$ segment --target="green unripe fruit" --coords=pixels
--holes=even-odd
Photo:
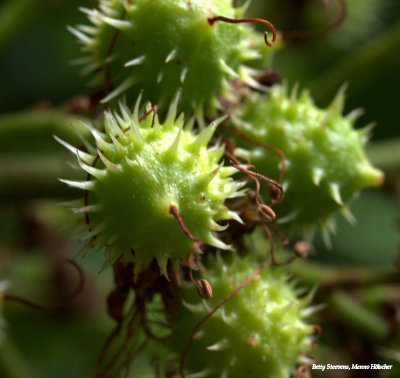
[[[341,90],[332,103],[325,109],[317,108],[306,90],[298,98],[295,89],[290,97],[286,94],[286,88],[278,86],[271,89],[268,96],[256,94],[247,97],[242,107],[237,110],[233,118],[238,129],[255,140],[282,150],[286,157],[286,165],[283,179],[284,195],[282,202],[275,209],[279,222],[296,231],[312,232],[316,224],[329,226],[333,215],[337,209],[342,209],[344,214],[351,218],[349,211],[344,204],[355,192],[366,186],[379,186],[382,182],[384,173],[372,167],[365,155],[364,148],[369,128],[355,130],[352,125],[359,114],[358,109],[346,116],[342,116],[344,96]],[[256,171],[271,178],[278,179],[281,167],[281,159],[279,155],[269,150],[250,143],[237,137],[237,155],[250,160],[256,167]],[[327,235],[325,226],[322,231]]]
[[[205,106],[207,110],[216,106],[217,98],[225,88],[229,88],[228,79],[241,77],[247,83],[257,85],[256,81],[251,78],[250,71],[242,64],[246,61],[262,56],[255,46],[264,43],[262,35],[255,38],[255,31],[242,24],[232,24],[217,22],[211,25],[207,18],[220,15],[235,18],[242,16],[244,9],[234,8],[231,0],[138,0],[131,2],[120,0],[101,0],[99,10],[82,9],[88,16],[94,26],[80,26],[70,29],[82,42],[84,51],[89,53],[87,71],[95,71],[94,85],[101,88],[110,83],[112,91],[102,100],[106,103],[128,90],[128,99],[144,88],[148,100],[158,105],[160,111],[166,107],[178,87],[182,87],[182,107],[183,111],[195,109],[199,115]]]
[[[236,172],[232,167],[224,167],[219,161],[224,152],[224,146],[217,146],[208,150],[207,146],[218,124],[222,119],[215,121],[195,136],[190,130],[184,130],[183,114],[176,120],[177,95],[164,122],[161,126],[156,115],[150,114],[140,123],[139,116],[139,99],[132,115],[126,107],[121,105],[121,116],[106,111],[104,123],[105,132],[102,133],[89,126],[96,143],[95,153],[76,152],[80,166],[93,177],[90,181],[82,182],[63,181],[70,185],[87,191],[86,202],[82,208],[75,211],[89,214],[85,226],[88,232],[89,248],[93,244],[106,246],[109,253],[108,261],[112,263],[121,257],[126,261],[134,261],[136,270],[140,271],[148,265],[153,258],[157,259],[161,269],[165,270],[168,258],[178,261],[183,258],[194,243],[184,232],[171,211],[172,207],[176,209],[187,228],[195,237],[207,244],[224,249],[229,248],[215,236],[213,232],[224,229],[216,221],[231,219],[241,220],[237,214],[228,210],[224,205],[225,199],[241,195],[238,189],[244,184],[233,181],[230,175]],[[74,152],[75,148],[61,142]]]
[[[186,374],[197,374],[202,377],[250,377],[287,378],[301,362],[301,355],[311,350],[313,327],[304,323],[303,319],[309,312],[307,306],[310,298],[298,299],[293,286],[281,270],[265,267],[254,279],[201,325],[194,337],[193,342],[184,362],[184,370]],[[173,345],[179,354],[184,353],[190,336],[196,324],[206,316],[212,308],[220,302],[253,273],[258,264],[247,259],[236,258],[228,264],[219,257],[210,260],[206,270],[203,266],[200,274],[213,286],[213,297],[206,301],[201,299],[192,283],[187,282],[182,284],[181,293],[183,303],[178,310],[173,337]]]

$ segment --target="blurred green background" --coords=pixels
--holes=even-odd
[[[396,0],[348,0],[348,17],[337,29],[320,38],[290,41],[275,55],[268,68],[278,71],[291,87],[298,81],[301,88],[309,88],[318,105],[325,106],[344,82],[349,82],[346,112],[362,106],[366,111],[357,124],[361,127],[373,121],[377,122],[368,151],[369,158],[386,174],[385,184],[379,190],[367,190],[353,200],[351,207],[358,221],[358,226],[350,226],[339,215],[337,236],[333,238],[333,249],[328,251],[318,237],[309,261],[294,264],[291,270],[302,286],[311,287],[318,282],[320,287],[314,302],[327,305],[315,317],[315,323],[322,325],[323,333],[315,353],[320,363],[390,363],[397,366],[389,372],[375,371],[376,376],[400,377],[400,322],[399,250],[400,148],[399,123],[400,97],[400,2]],[[93,114],[87,80],[80,73],[81,68],[70,62],[82,56],[74,36],[67,32],[66,26],[86,23],[85,16],[77,10],[79,6],[94,7],[97,1],[81,0],[1,0],[0,9],[0,279],[10,281],[9,291],[42,303],[57,303],[77,286],[77,274],[64,260],[73,257],[80,249],[70,233],[70,214],[58,203],[74,197],[74,192],[57,181],[57,177],[70,177],[75,173],[67,162],[70,157],[52,138],[53,132],[74,144],[80,143],[70,125],[80,126],[77,118]],[[94,253],[79,261],[87,276],[84,291],[66,310],[44,313],[11,303],[3,307],[6,336],[0,346],[0,377],[90,377],[104,341],[114,324],[106,315],[106,297],[112,286],[112,271],[97,272],[103,258]],[[267,18],[281,31],[321,29],[335,19],[340,11],[338,1],[331,0],[327,7],[319,0],[253,0],[248,11],[249,16]],[[134,376],[151,377],[146,364],[139,361],[133,371]],[[333,371],[322,376],[347,376]],[[357,376],[363,372],[350,372],[348,376]]]

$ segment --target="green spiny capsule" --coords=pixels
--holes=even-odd
[[[228,210],[224,205],[225,199],[240,196],[242,183],[236,182],[230,177],[236,171],[230,167],[224,167],[219,161],[224,152],[224,146],[207,147],[217,126],[224,117],[215,121],[195,135],[184,127],[183,114],[176,120],[178,94],[174,100],[164,123],[160,125],[157,114],[149,115],[141,122],[139,118],[140,97],[137,102],[133,114],[121,103],[121,115],[109,111],[105,113],[104,134],[89,125],[90,130],[95,140],[95,150],[92,146],[89,153],[81,152],[60,140],[59,141],[77,155],[79,164],[91,177],[88,181],[80,182],[61,180],[67,184],[85,191],[85,203],[73,211],[85,214],[85,226],[87,246],[104,245],[108,251],[108,264],[120,258],[124,261],[134,261],[136,270],[141,272],[155,257],[164,273],[169,258],[177,263],[189,251],[193,243],[185,233],[171,210],[175,209],[191,234],[204,243],[223,249],[229,248],[213,233],[224,229],[216,221],[232,219],[241,220],[237,214]]]
[[[120,0],[100,0],[99,10],[82,8],[87,15],[93,26],[79,26],[68,29],[79,39],[87,55],[85,73],[96,72],[92,85],[99,88],[110,86],[111,92],[101,101],[107,103],[127,91],[128,99],[144,88],[148,100],[157,104],[161,111],[166,107],[178,87],[182,87],[182,107],[183,111],[194,110],[200,120],[203,109],[215,109],[217,96],[229,87],[228,78],[240,78],[250,85],[260,86],[252,77],[253,71],[242,63],[264,56],[266,52],[262,37],[245,25],[220,22],[211,23],[208,19],[220,15],[236,19],[243,15],[244,8],[234,8],[231,0],[138,0],[131,2]]]
[[[256,94],[247,97],[243,106],[238,109],[233,117],[235,125],[238,129],[255,140],[282,150],[286,156],[283,180],[284,194],[283,200],[276,208],[279,223],[287,225],[292,231],[302,231],[310,237],[318,222],[322,227],[322,231],[329,244],[328,228],[333,226],[333,216],[336,210],[341,209],[344,215],[351,221],[352,216],[345,204],[355,192],[366,186],[378,186],[383,182],[384,174],[370,165],[364,151],[364,146],[368,138],[370,127],[358,130],[354,130],[353,123],[360,113],[357,109],[346,116],[342,115],[344,100],[343,89],[339,92],[331,104],[325,109],[317,108],[306,90],[298,98],[295,88],[289,98],[285,87],[277,86],[271,89],[268,96]],[[278,179],[282,165],[280,156],[269,150],[250,143],[237,137],[237,155],[249,160],[255,165],[258,172],[269,177]]]
[[[288,378],[298,365],[305,362],[303,353],[309,352],[313,341],[313,327],[304,323],[304,318],[313,312],[313,308],[307,307],[310,298],[297,299],[293,285],[281,270],[266,267],[260,271],[259,275],[227,302],[208,319],[201,326],[193,337],[193,341],[184,361],[184,371],[187,376],[216,377],[251,377]],[[183,301],[178,310],[172,341],[175,352],[182,355],[187,347],[189,339],[196,325],[200,321],[221,301],[254,272],[258,264],[254,261],[236,257],[229,262],[224,262],[219,255],[209,260],[206,268],[201,267],[200,272],[213,288],[213,297],[206,301],[201,299],[192,282],[184,282],[180,290]]]

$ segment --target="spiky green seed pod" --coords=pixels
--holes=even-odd
[[[313,327],[305,323],[303,319],[312,312],[313,308],[307,308],[310,297],[301,299],[297,298],[294,287],[282,270],[265,267],[254,279],[221,308],[202,324],[193,338],[193,342],[184,362],[185,374],[202,377],[252,377],[287,378],[295,369],[296,365],[302,363],[302,354],[311,350]],[[172,343],[179,355],[185,352],[190,336],[196,324],[208,314],[211,308],[215,306],[251,275],[258,265],[254,260],[234,258],[227,264],[218,256],[207,263],[207,268],[202,267],[200,271],[204,279],[208,280],[213,288],[213,297],[206,301],[201,299],[192,283],[183,283],[181,292],[182,303],[177,314]]]
[[[83,43],[83,50],[88,53],[85,72],[96,72],[92,84],[103,89],[109,77],[112,91],[101,101],[107,102],[128,91],[128,99],[137,94],[139,90],[144,89],[148,100],[158,105],[159,110],[165,109],[177,88],[182,86],[182,110],[196,110],[200,120],[203,109],[215,108],[218,95],[222,93],[225,88],[229,88],[228,79],[241,77],[246,83],[256,86],[260,85],[251,76],[252,70],[244,66],[245,62],[263,56],[259,51],[265,52],[265,48],[256,49],[264,43],[263,38],[246,25],[217,22],[212,25],[208,22],[208,18],[220,15],[232,18],[241,18],[244,8],[234,8],[231,0],[138,0],[131,2],[120,0],[100,0],[99,10],[82,9],[87,15],[93,26],[79,26],[69,29]]]
[[[176,120],[178,96],[176,96],[164,123],[160,125],[157,115],[152,114],[140,122],[139,117],[140,97],[137,102],[133,114],[123,105],[120,106],[121,114],[105,112],[104,133],[97,131],[93,126],[88,126],[95,140],[95,149],[91,148],[91,153],[79,152],[73,147],[61,141],[64,145],[77,155],[80,166],[92,177],[86,182],[63,181],[69,185],[87,191],[86,204],[74,211],[87,214],[85,228],[87,232],[88,246],[103,244],[109,252],[107,261],[111,263],[122,257],[124,261],[134,261],[136,270],[141,271],[155,258],[164,272],[168,258],[178,261],[189,251],[193,243],[181,228],[178,221],[171,212],[171,207],[176,208],[181,218],[191,234],[205,243],[223,249],[229,248],[213,234],[223,229],[216,221],[232,219],[241,220],[237,214],[228,210],[224,205],[225,199],[240,196],[242,183],[236,182],[230,177],[236,171],[230,167],[225,167],[219,161],[224,152],[224,146],[216,145],[208,150],[207,146],[217,126],[223,118],[216,120],[196,135],[189,129],[184,129],[183,114]]]
[[[384,173],[372,167],[365,155],[364,148],[370,128],[355,130],[353,126],[361,111],[355,110],[346,116],[342,116],[344,101],[343,88],[329,106],[325,109],[318,108],[313,102],[308,91],[304,91],[298,98],[295,88],[289,98],[286,87],[277,86],[272,89],[267,96],[256,94],[247,97],[245,103],[236,112],[233,118],[238,129],[255,140],[282,150],[287,158],[283,181],[284,193],[283,201],[275,208],[279,223],[285,224],[295,231],[303,231],[311,235],[317,224],[324,226],[333,226],[332,219],[336,210],[341,209],[346,217],[351,219],[351,214],[345,204],[354,193],[365,186],[379,186],[382,182]],[[281,164],[280,156],[271,151],[237,138],[237,155],[249,160],[256,166],[256,170],[262,174],[277,180],[280,174]],[[328,237],[327,228],[323,226],[322,231]]]

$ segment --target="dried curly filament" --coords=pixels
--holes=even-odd
[[[273,35],[271,41],[268,41],[268,31],[265,31],[264,38],[266,45],[270,47],[274,45],[276,41],[276,30],[273,24],[270,22],[266,20],[258,18],[252,18],[234,19],[221,16],[214,16],[216,17],[211,17],[207,19],[210,25],[212,25],[217,21],[221,21],[234,24],[239,23],[243,23],[254,22],[263,24],[267,26],[271,29]]]
[[[281,184],[282,183],[285,170],[286,162],[286,158],[284,152],[278,148],[258,141],[250,137],[244,133],[238,130],[234,129],[231,131],[236,135],[245,140],[253,144],[269,150],[274,152],[280,156],[281,160],[281,168],[280,172],[279,181],[277,181]]]
[[[283,196],[283,187],[277,182],[267,177],[256,172],[251,171],[245,168],[241,167],[230,161],[230,164],[235,168],[252,177],[253,178],[258,178],[274,186],[278,191],[278,197],[271,203],[271,207],[279,203],[281,200]]]
[[[3,299],[7,302],[13,301],[25,305],[29,307],[37,310],[48,311],[58,310],[67,307],[82,291],[84,287],[85,281],[85,277],[83,272],[79,265],[74,261],[69,259],[65,261],[70,264],[74,267],[78,274],[78,284],[76,289],[63,301],[57,304],[47,305],[35,303],[28,299],[17,296],[17,295],[5,293]]]
[[[283,33],[283,38],[285,41],[290,40],[295,40],[308,39],[322,36],[328,33],[338,27],[343,21],[346,17],[347,13],[347,7],[346,0],[337,0],[340,6],[340,12],[337,18],[330,24],[324,28],[316,31],[304,31],[298,30],[290,31]],[[323,0],[326,7],[328,4],[328,0]]]

